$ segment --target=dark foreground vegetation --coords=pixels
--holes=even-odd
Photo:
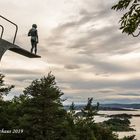
[[[103,122],[102,124],[103,126],[107,126],[113,131],[135,131],[135,129],[131,128],[130,124],[131,124],[130,120],[128,120],[132,118],[132,116],[128,114],[123,113],[125,114],[120,114],[110,115],[106,116],[111,118],[108,120]]]
[[[12,100],[8,101],[3,100],[3,96],[8,94],[14,86],[5,86],[3,78],[5,77],[0,74],[0,140],[120,140],[117,136],[118,135],[113,134],[112,130],[105,126],[103,126],[94,122],[94,116],[97,112],[98,107],[92,106],[92,98],[89,98],[86,106],[82,109],[83,115],[81,117],[76,115],[75,110],[74,103],[70,106],[70,110],[68,113],[64,108],[62,102],[61,96],[63,95],[62,91],[56,86],[55,78],[50,72],[47,77],[44,77],[38,80],[34,80],[31,85],[27,87],[19,97],[14,97]],[[134,140],[134,136],[126,137],[121,140],[130,140]]]

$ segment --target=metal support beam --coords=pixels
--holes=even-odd
[[[4,17],[0,15],[0,18],[2,18],[12,24],[16,27],[15,36],[14,34],[13,45],[15,42],[16,37],[18,29],[17,23],[16,25],[14,22],[13,22]]]
[[[0,38],[2,38],[4,30],[4,28],[1,24],[0,26],[2,29],[1,35]]]

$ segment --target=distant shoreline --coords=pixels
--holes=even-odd
[[[136,111],[140,110],[140,104],[119,104],[115,103],[113,104],[100,104],[98,109],[100,110],[98,111]],[[80,110],[86,105],[83,104],[75,104],[75,110]],[[69,110],[70,105],[66,105],[63,107],[67,110]]]

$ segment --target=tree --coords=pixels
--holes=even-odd
[[[9,127],[8,120],[8,116],[6,112],[8,110],[7,106],[8,106],[10,102],[8,101],[3,101],[3,96],[8,94],[10,91],[14,86],[13,85],[9,86],[6,86],[4,82],[4,78],[5,76],[1,74],[0,75],[0,128],[6,128],[4,127],[8,128]]]
[[[14,86],[13,85],[9,86],[6,86],[4,82],[4,77],[6,77],[2,74],[0,74],[0,99],[1,101],[3,99],[3,95],[7,95],[10,91],[13,87],[14,89]]]
[[[76,130],[77,140],[82,140],[80,139],[89,140],[96,140],[94,132],[92,128],[95,125],[94,120],[94,116],[97,112],[96,107],[95,108],[92,104],[93,100],[93,98],[88,98],[88,101],[84,108],[81,111],[83,115],[82,116],[82,117],[77,119],[76,124]]]
[[[25,122],[20,125],[24,128],[24,133],[27,140],[52,140],[50,139],[57,140],[61,139],[63,140],[63,137],[65,137],[65,131],[63,128],[63,124],[65,120],[65,116],[66,112],[63,108],[61,97],[63,94],[60,89],[56,86],[55,78],[50,72],[47,77],[44,77],[38,80],[34,80],[29,87],[27,87],[24,91],[24,95],[28,97],[28,99],[25,103],[23,107],[24,111],[24,114],[22,118],[21,117],[21,122]]]
[[[75,105],[73,101],[69,108],[69,110],[67,114],[67,118],[69,125],[69,126],[73,132],[74,128],[75,124],[74,125],[76,117],[75,106]]]
[[[123,32],[128,34],[129,35],[133,35],[134,37],[138,37],[136,36],[140,35],[140,26],[139,28],[140,24],[140,5],[139,0],[119,0],[119,2],[112,7],[113,10],[120,11],[125,11],[125,14],[121,17],[120,21],[121,25],[120,28],[122,31]],[[134,35],[135,32],[138,32],[137,35]]]
[[[83,115],[85,118],[87,122],[93,123],[94,121],[94,115],[98,114],[97,113],[97,106],[93,106],[92,104],[93,100],[93,98],[88,98],[88,101],[86,106],[82,109]]]
[[[97,107],[96,108],[98,112],[99,110],[100,104],[101,103],[97,102]]]
[[[9,86],[5,85],[4,81],[4,77],[6,77],[2,74],[0,74],[0,130],[4,129],[2,130],[7,129],[7,130],[11,129],[11,121],[10,117],[11,117],[8,112],[9,112],[9,108],[8,107],[10,103],[10,101],[4,101],[3,98],[4,95],[8,95],[8,94],[14,86],[13,85]],[[0,136],[0,139],[6,140],[7,139],[7,135],[2,133]]]

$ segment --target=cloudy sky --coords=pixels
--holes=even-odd
[[[96,103],[98,101],[102,103],[138,103],[140,99],[140,43],[139,38],[134,38],[121,33],[118,22],[122,14],[111,10],[111,6],[118,0],[50,0],[0,0],[0,14],[18,24],[19,29],[16,41],[16,44],[30,51],[30,40],[27,36],[28,31],[33,23],[37,23],[38,27],[39,38],[38,53],[43,58],[39,59],[30,59],[12,52],[7,51],[3,57],[1,63],[1,71],[6,77],[5,79],[7,84],[14,84],[16,87],[7,98],[11,98],[13,95],[17,95],[35,79],[47,75],[50,70],[56,77],[57,84],[65,94],[63,98],[67,98],[66,104],[73,102],[78,103],[84,103],[88,97],[93,97]],[[0,19],[1,24],[5,25],[5,30],[3,38],[12,41],[15,28],[11,25]]]

